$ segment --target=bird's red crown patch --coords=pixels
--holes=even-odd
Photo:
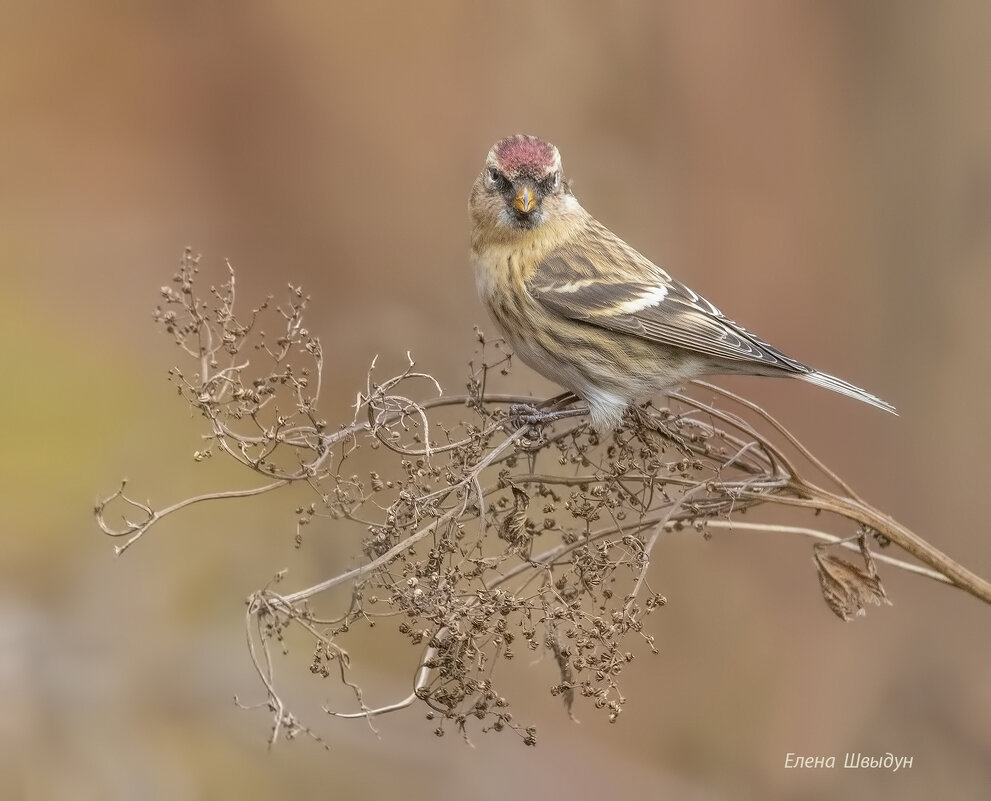
[[[507,173],[514,173],[522,170],[542,174],[554,166],[557,158],[554,146],[536,137],[523,135],[517,135],[500,141],[495,147],[495,155],[500,167]]]

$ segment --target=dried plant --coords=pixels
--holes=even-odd
[[[199,258],[187,251],[154,316],[195,367],[170,370],[170,380],[208,423],[205,447],[193,454],[196,461],[223,454],[265,480],[241,491],[205,493],[157,510],[126,495],[124,484],[95,508],[102,531],[122,540],[121,554],[164,518],[194,503],[272,493],[296,483],[310,488],[313,502],[295,510],[297,544],[312,530],[335,536],[355,535],[363,554],[360,565],[307,588],[282,593],[279,580],[253,594],[246,609],[249,651],[274,719],[271,740],[309,731],[284,704],[274,677],[273,646],[285,646],[288,629],[301,631],[312,645],[309,668],[317,677],[337,677],[355,697],[354,711],[325,710],[334,717],[363,719],[422,703],[440,735],[451,725],[467,737],[472,722],[482,731],[512,730],[533,745],[536,730],[517,721],[499,690],[498,667],[520,653],[548,652],[558,667],[558,681],[549,689],[570,708],[582,697],[615,720],[623,708],[622,675],[638,650],[655,648],[644,619],[666,601],[649,583],[649,564],[661,535],[690,526],[705,536],[718,529],[775,531],[814,539],[814,562],[828,608],[845,620],[887,600],[877,569],[878,562],[947,582],[991,603],[991,586],[867,503],[759,406],[709,384],[698,383],[693,394],[671,393],[666,406],[632,409],[621,428],[603,439],[589,427],[584,406],[568,394],[535,405],[529,397],[492,393],[489,379],[508,372],[511,357],[477,330],[478,351],[463,394],[447,395],[430,375],[416,370],[411,357],[405,370],[380,382],[371,369],[350,424],[333,428],[318,410],[325,365],[321,345],[302,323],[308,299],[296,286],[278,306],[270,299],[245,317],[236,312],[234,272],[204,300],[195,295]],[[409,695],[386,706],[368,707],[350,665],[347,636],[359,626],[387,622],[418,654]],[[765,503],[803,508],[812,516],[827,512],[852,535],[844,538],[816,528],[752,522],[748,511]],[[870,550],[894,543],[924,564],[918,566]],[[371,450],[375,471],[352,470],[363,449]],[[109,508],[126,508],[122,524],[109,523]],[[346,589],[347,602],[334,608],[337,587]],[[278,334],[265,334],[263,322],[275,319]],[[843,548],[853,552],[859,561],[840,558]]]

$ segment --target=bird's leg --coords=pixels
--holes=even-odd
[[[511,426],[516,427],[532,422],[530,421],[541,414],[537,406],[538,405],[525,403],[514,403],[509,405],[508,410],[508,419]]]
[[[547,399],[538,405],[542,408],[554,408],[567,406],[579,399],[575,393],[569,390]]]
[[[539,426],[569,417],[586,414],[588,410],[582,409],[542,410],[534,404],[510,404],[509,411],[509,418],[510,425],[517,428],[523,426]]]
[[[547,410],[531,404],[512,404],[509,408],[509,415],[507,419],[507,430],[526,428],[525,434],[518,442],[518,447],[527,454],[530,474],[535,472],[537,455],[547,442],[543,429],[545,425],[564,418],[588,414],[588,408]]]
[[[569,409],[560,407],[569,405],[578,398],[571,392],[566,392],[537,404],[516,403],[509,406],[509,421],[512,426],[519,427],[524,425],[537,426],[542,425],[562,419],[587,413],[587,409]]]

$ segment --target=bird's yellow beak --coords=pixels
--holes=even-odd
[[[514,208],[523,213],[528,213],[535,208],[536,202],[532,190],[525,186],[519,190],[513,203]]]

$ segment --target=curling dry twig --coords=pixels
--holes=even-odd
[[[499,677],[520,651],[551,652],[560,674],[551,690],[570,707],[581,698],[616,721],[626,700],[620,683],[638,643],[655,650],[644,619],[666,602],[649,584],[651,556],[673,532],[766,532],[816,540],[815,560],[825,600],[834,613],[846,619],[885,599],[878,567],[901,569],[949,583],[991,603],[991,586],[867,502],[764,409],[720,388],[700,382],[692,393],[671,393],[666,406],[636,408],[610,437],[601,437],[588,427],[584,406],[568,393],[538,404],[529,397],[495,391],[512,362],[499,343],[488,343],[480,330],[465,392],[449,395],[409,357],[397,374],[379,382],[374,361],[350,423],[334,429],[318,412],[324,367],[323,349],[302,322],[309,298],[291,284],[281,305],[270,298],[244,316],[236,308],[234,272],[203,301],[196,293],[199,259],[187,251],[155,317],[195,368],[191,375],[175,367],[169,378],[206,423],[205,446],[193,455],[198,462],[225,455],[264,483],[229,492],[203,493],[159,509],[124,494],[125,484],[96,505],[96,520],[106,534],[124,539],[121,554],[159,522],[194,504],[275,493],[296,484],[310,489],[313,503],[294,508],[297,546],[314,537],[350,538],[360,562],[312,585],[283,592],[269,585],[250,596],[246,613],[248,648],[273,723],[271,741],[310,731],[286,708],[275,673],[274,643],[286,650],[290,629],[310,642],[309,671],[324,679],[336,678],[355,711],[323,705],[333,717],[370,719],[418,703],[426,707],[439,735],[451,726],[467,738],[473,725],[483,731],[513,731],[527,744],[535,742],[535,730],[518,722],[498,689]],[[398,642],[410,645],[411,690],[399,699],[376,705],[366,703],[347,645],[351,631],[378,623],[392,625]],[[818,515],[817,527],[764,523],[739,516],[771,503]],[[926,567],[877,552],[872,546],[893,543]],[[837,556],[854,551],[860,563]]]

